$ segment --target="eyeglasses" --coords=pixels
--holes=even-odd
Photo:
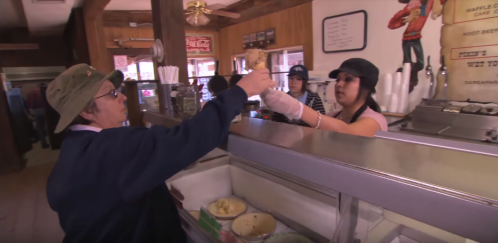
[[[105,97],[103,96],[111,95],[115,98],[118,98],[118,95],[119,91],[115,89],[112,89],[109,93],[99,96],[95,98],[94,99],[94,100],[100,98]]]

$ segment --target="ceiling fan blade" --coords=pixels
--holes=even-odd
[[[241,15],[238,13],[234,13],[225,11],[217,10],[212,10],[211,13],[212,15],[216,15],[226,17],[233,18],[237,19],[235,18],[240,18]]]
[[[217,10],[221,9],[226,8],[226,6],[222,4],[211,4],[213,5],[209,5],[205,8],[212,10]]]

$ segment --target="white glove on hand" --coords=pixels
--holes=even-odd
[[[285,93],[284,92],[272,89],[268,89],[261,93],[260,96],[268,107],[271,110],[285,115],[291,119],[301,119],[303,112],[303,104],[296,99]]]

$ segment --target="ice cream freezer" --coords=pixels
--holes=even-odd
[[[232,124],[228,138],[216,151],[223,155],[206,159],[168,179],[167,185],[179,193],[175,194],[181,203],[180,215],[190,242],[220,242],[199,226],[194,213],[202,208],[209,212],[211,206],[225,198],[235,199],[245,203],[245,209],[233,219],[216,219],[222,229],[236,233],[244,242],[293,242],[289,237],[300,237],[298,242],[335,242],[339,243],[364,242],[372,243],[455,242],[498,242],[498,155],[498,151],[482,151],[474,144],[465,150],[458,146],[431,144],[423,144],[385,138],[366,138],[296,126],[257,119],[243,118],[241,122]],[[238,227],[237,220],[252,214],[271,215],[273,226],[263,230],[257,239],[245,237]],[[173,126],[182,122],[176,117],[154,112],[145,112],[145,120],[151,124]]]

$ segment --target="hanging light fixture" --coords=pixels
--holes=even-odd
[[[197,9],[191,12],[186,19],[188,23],[192,25],[193,26],[201,26],[206,25],[208,24],[210,20],[200,9]]]

